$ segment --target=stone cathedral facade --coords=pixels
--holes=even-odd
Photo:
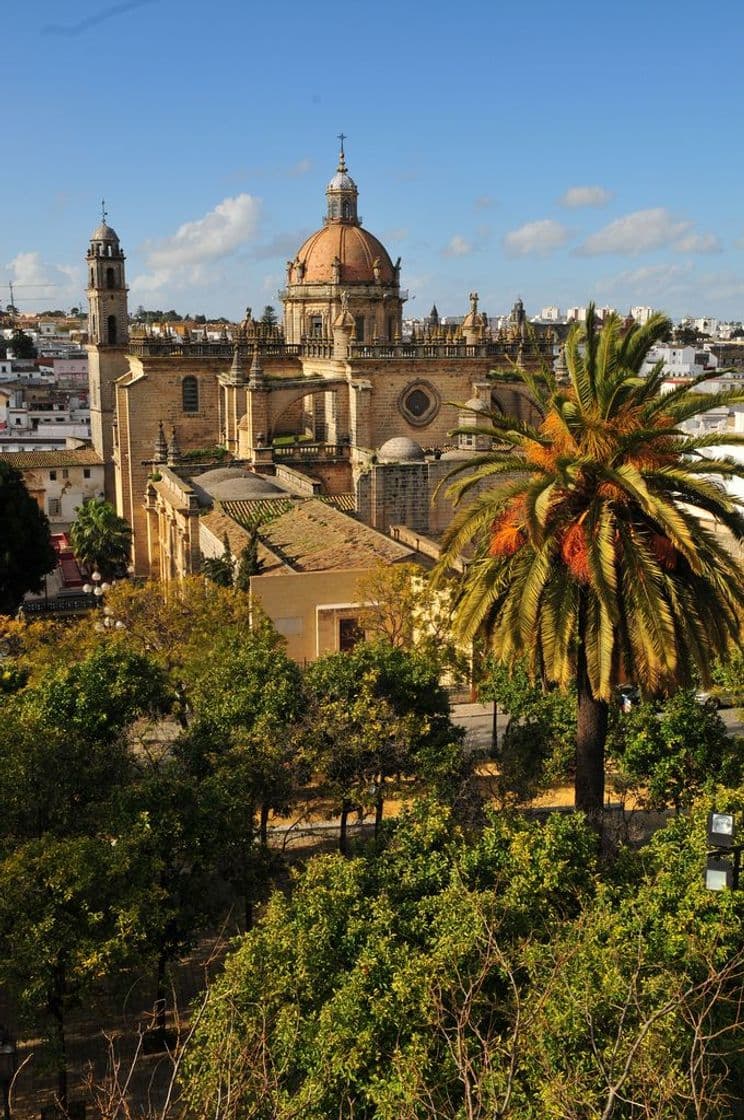
[[[452,512],[445,499],[432,500],[436,486],[452,467],[452,460],[483,448],[480,434],[451,436],[459,425],[477,426],[478,412],[492,407],[528,418],[533,410],[520,382],[492,376],[492,371],[554,358],[552,335],[525,345],[523,312],[517,304],[512,329],[493,338],[474,292],[463,325],[452,331],[432,321],[422,335],[403,341],[402,321],[407,292],[401,288],[401,266],[358,219],[358,189],[348,170],[342,148],[336,172],[326,187],[326,220],[287,263],[282,325],[270,328],[254,320],[249,311],[232,338],[210,343],[200,333],[186,338],[133,336],[128,325],[125,259],[117,234],[105,221],[93,234],[87,256],[91,419],[94,444],[108,465],[107,490],[133,528],[133,558],[137,573],[168,578],[198,569],[200,554],[196,524],[204,509],[204,486],[191,486],[187,453],[220,445],[227,450],[233,496],[268,484],[284,494],[318,496],[385,534],[396,524],[428,537],[440,534]],[[219,504],[229,514],[229,500]]]

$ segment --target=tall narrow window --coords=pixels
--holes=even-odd
[[[355,331],[356,341],[361,342],[365,342],[365,321],[363,316],[355,316]]]
[[[354,647],[364,636],[363,632],[360,629],[356,618],[339,619],[339,652],[350,652]]]
[[[116,345],[117,341],[117,323],[116,316],[110,314],[107,318],[107,340],[109,345]]]
[[[113,267],[108,267],[106,270],[106,287],[109,289],[113,289],[115,286],[115,273]]]
[[[189,376],[183,379],[182,386],[182,401],[183,411],[189,413],[198,412],[199,406],[199,391],[197,377]]]

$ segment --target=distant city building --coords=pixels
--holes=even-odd
[[[656,313],[655,309],[649,306],[636,306],[630,308],[630,317],[636,322],[641,325],[646,324],[652,316]]]
[[[641,370],[642,375],[647,375],[658,361],[663,361],[669,379],[692,378],[710,370],[715,370],[718,366],[718,360],[715,354],[703,347],[685,346],[676,346],[669,344],[661,344],[652,348]]]
[[[573,322],[586,322],[586,307],[573,307],[566,310],[566,321],[570,323]],[[595,307],[595,316],[598,321],[602,322],[606,318],[617,313],[616,309],[612,307]]]

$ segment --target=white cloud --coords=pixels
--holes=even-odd
[[[147,242],[143,247],[148,273],[135,278],[131,286],[141,291],[154,291],[174,282],[180,287],[204,281],[204,266],[226,258],[250,240],[256,231],[260,209],[260,200],[245,193],[230,198],[226,198],[204,216],[181,225],[174,235],[157,242]]]
[[[682,239],[691,232],[692,222],[675,220],[667,209],[661,207],[634,212],[617,219],[589,237],[577,251],[581,255],[589,256],[610,253],[629,255],[635,255],[667,246]]]
[[[50,309],[54,308],[65,309],[70,305],[83,303],[85,278],[81,265],[58,265],[45,262],[38,251],[21,252],[5,266],[14,287],[14,297],[17,307],[26,310],[43,310],[45,305]]]
[[[695,261],[689,259],[656,264],[625,270],[596,282],[595,291],[598,299],[622,306],[644,303],[663,309],[673,316],[704,313],[701,309],[715,308],[717,315],[723,318],[741,318],[740,310],[744,295],[744,277],[731,271],[699,272]]]
[[[633,299],[637,294],[667,292],[687,279],[692,271],[691,263],[657,264],[624,271],[614,276],[597,282],[596,287],[599,292],[621,295],[628,295]]]
[[[560,204],[568,208],[599,207],[607,204],[613,198],[613,193],[605,188],[596,185],[594,186],[579,186],[569,187],[559,201]]]
[[[464,256],[470,254],[473,250],[472,244],[460,235],[454,235],[442,251],[445,256],[455,257]]]
[[[673,248],[677,251],[685,253],[713,253],[720,252],[722,248],[720,241],[714,234],[707,234],[691,233],[674,243]]]
[[[313,165],[311,160],[308,158],[302,158],[289,169],[289,173],[290,177],[300,177],[306,174],[311,170]]]
[[[509,256],[546,255],[565,244],[569,236],[569,230],[559,222],[549,219],[544,219],[528,223],[506,234],[503,240],[504,249]]]
[[[478,210],[488,209],[494,206],[495,200],[492,195],[485,194],[476,198],[474,204],[475,208]]]

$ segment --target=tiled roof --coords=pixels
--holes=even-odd
[[[262,521],[276,518],[291,509],[294,503],[291,498],[267,498],[259,499],[228,500],[217,503],[217,508],[244,527],[250,528],[257,520]]]
[[[45,467],[55,469],[76,466],[102,465],[103,461],[100,455],[91,447],[81,449],[65,449],[41,451],[0,452],[0,461],[6,462],[20,470]]]
[[[354,513],[356,510],[356,501],[354,493],[345,493],[345,494],[325,496],[326,495],[319,495],[318,500],[335,508],[347,513]]]
[[[413,551],[320,500],[314,498],[298,502],[287,512],[259,528],[259,536],[262,542],[294,571],[325,571],[340,569],[371,567],[382,562],[393,563],[412,559]]]

